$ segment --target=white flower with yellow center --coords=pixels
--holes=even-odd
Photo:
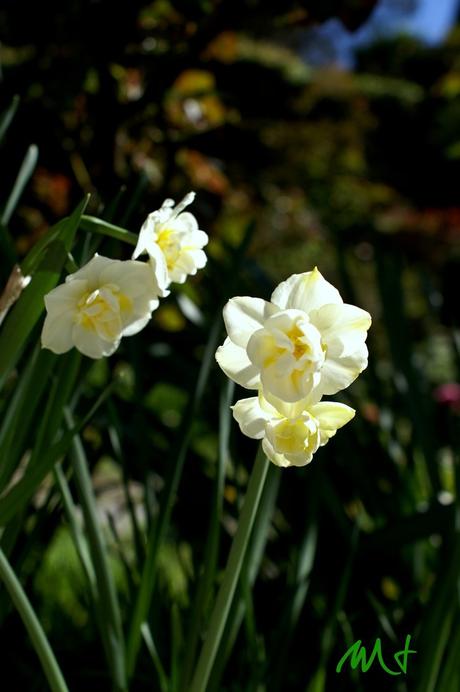
[[[318,399],[324,394],[334,394],[351,384],[367,365],[368,352],[365,341],[371,321],[369,313],[355,306],[344,303],[337,289],[324,279],[316,267],[312,272],[293,275],[276,288],[269,302],[258,298],[236,297],[230,300],[224,308],[224,318],[228,337],[216,353],[216,359],[223,371],[233,380],[245,388],[257,389],[261,386],[266,394],[275,396],[286,402],[297,402],[313,392]]]
[[[308,398],[294,404],[289,404],[271,396],[269,402],[260,391],[259,396],[239,400],[232,408],[234,417],[244,434],[255,439],[261,439],[264,452],[271,461],[280,467],[303,466],[311,462],[313,455],[320,446],[324,446],[337,430],[350,421],[355,415],[355,410],[344,404],[333,402],[319,402],[312,398]]]
[[[152,311],[158,307],[160,290],[154,274],[149,266],[143,262],[113,260],[96,254],[91,261],[76,272],[66,277],[65,283],[58,286],[47,294],[44,299],[47,312],[41,336],[42,346],[60,355],[75,346],[83,354],[92,358],[99,358],[110,355],[116,350],[122,337],[136,334],[146,325],[150,318]]]
[[[170,199],[165,200],[161,208],[149,214],[141,229],[137,245],[133,254],[133,260],[145,252],[149,254],[150,260],[154,263],[156,271],[160,270],[166,278],[162,288],[166,288],[171,282],[184,283],[188,275],[194,275],[197,271],[205,266],[207,260],[206,255],[202,249],[208,242],[208,237],[206,233],[199,229],[197,221],[191,213],[182,211],[195,199],[195,193],[189,192],[178,205],[174,207],[174,201]]]

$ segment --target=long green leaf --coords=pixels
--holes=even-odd
[[[119,692],[126,690],[125,655],[121,617],[116,589],[109,563],[107,548],[99,521],[96,503],[85,453],[80,437],[75,435],[72,442],[71,451],[71,457],[77,489],[83,511],[91,552],[92,561],[97,579],[97,587],[102,617],[103,638],[107,641],[109,663],[115,689]],[[69,411],[66,411],[66,417],[69,427],[73,427],[74,423]]]
[[[178,445],[174,452],[173,463],[170,464],[170,472],[163,491],[160,513],[149,534],[147,546],[146,558],[142,574],[141,582],[131,622],[127,645],[127,658],[128,676],[132,676],[135,669],[141,638],[141,627],[148,614],[155,585],[156,568],[158,551],[169,523],[174,500],[181,476],[190,438],[194,416],[200,405],[211,370],[211,365],[217,344],[221,320],[218,317],[211,328],[196,385],[195,390],[189,401],[178,436]],[[236,269],[240,264],[250,243],[256,226],[251,222],[247,227],[242,242],[234,254],[232,265],[232,272],[224,286],[229,296],[233,294],[234,287],[238,280],[238,273]],[[128,211],[125,217],[129,216]]]
[[[37,345],[20,376],[10,400],[0,426],[0,493],[4,489],[24,452],[28,437],[31,433],[32,424],[36,419],[36,411],[42,399],[46,387],[49,382],[50,372],[56,361],[56,355],[47,350],[43,350]]]
[[[460,688],[460,669],[458,657],[460,646],[460,619],[457,613],[454,625],[452,627],[451,633],[448,644],[448,652],[440,673],[436,687],[436,692],[457,692]]]
[[[63,434],[59,440],[43,451],[42,455],[33,466],[29,464],[23,477],[5,496],[0,499],[0,526],[7,524],[24,506],[32,496],[41,482],[54,466],[68,451],[74,437],[90,420],[112,390],[110,385],[100,396],[87,414],[77,424],[75,428]]]
[[[87,198],[78,206],[70,217],[61,222],[59,232],[55,239],[47,246],[30,283],[21,295],[17,303],[8,315],[0,332],[0,386],[17,362],[35,325],[38,321],[44,309],[44,295],[54,288],[58,282],[63,267],[65,263],[83,212],[88,202]]]
[[[125,229],[98,218],[92,216],[84,215],[81,221],[81,229],[85,231],[115,238],[134,246],[137,244],[138,236],[135,234]]]
[[[450,639],[453,622],[458,612],[458,591],[460,579],[460,547],[459,534],[457,531],[454,535],[454,547],[450,552],[448,562],[439,573],[435,584],[433,588],[430,600],[425,609],[425,616],[423,620],[421,630],[416,640],[416,649],[424,654],[420,659],[417,669],[418,684],[414,688],[415,692],[434,692],[441,669],[441,663]]]
[[[228,448],[231,423],[231,412],[230,405],[232,401],[234,386],[230,380],[225,383],[225,387],[221,395],[219,414],[219,450],[214,492],[207,539],[203,561],[203,567],[190,617],[190,630],[186,636],[185,658],[181,672],[181,689],[186,692],[195,658],[201,632],[203,628],[203,619],[206,612],[206,608],[212,596],[217,567],[225,475],[225,468],[229,454]]]
[[[2,550],[0,548],[0,578],[4,583],[21,617],[28,632],[35,650],[40,659],[45,674],[49,683],[50,687],[53,692],[68,692],[68,689],[52,650],[41,625],[23,589]]]
[[[166,482],[159,515],[149,535],[146,558],[142,574],[141,583],[135,605],[129,633],[127,651],[128,675],[133,675],[141,639],[141,627],[147,616],[154,590],[158,552],[168,526],[190,439],[194,417],[202,399],[210,372],[214,354],[217,344],[220,327],[220,317],[214,324],[210,332],[201,367],[194,392],[190,399],[178,437],[178,447],[174,462],[170,466],[170,473]]]
[[[19,171],[11,192],[0,218],[0,224],[7,226],[23,192],[35,168],[38,158],[38,147],[33,143],[28,149]]]
[[[20,99],[18,95],[15,95],[12,100],[10,106],[4,111],[0,117],[0,144],[3,139],[14,117],[18,107]]]

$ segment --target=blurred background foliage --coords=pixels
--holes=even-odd
[[[30,144],[38,145],[38,164],[8,226],[16,247],[2,258],[0,279],[8,277],[15,255],[23,256],[53,222],[69,213],[85,192],[91,192],[90,212],[137,233],[144,218],[168,196],[178,199],[191,188],[199,193],[193,210],[210,237],[208,268],[162,303],[148,329],[124,344],[110,360],[90,364],[79,386],[79,410],[83,411],[113,377],[117,381],[114,395],[82,434],[109,539],[126,621],[129,617],[145,551],[145,527],[154,522],[165,483],[184,429],[187,407],[208,338],[221,339],[213,327],[227,298],[234,294],[268,296],[275,284],[289,275],[318,267],[347,300],[368,309],[373,316],[369,369],[343,397],[359,414],[308,467],[273,475],[266,503],[267,546],[253,546],[254,564],[247,565],[227,642],[237,641],[229,660],[223,650],[209,690],[357,690],[380,689],[455,692],[460,688],[460,667],[454,650],[460,639],[458,526],[460,378],[458,275],[460,268],[460,29],[453,23],[445,39],[432,45],[409,33],[387,34],[353,49],[345,61],[337,49],[339,33],[320,31],[332,18],[350,36],[363,29],[382,3],[371,0],[285,0],[198,0],[25,2],[11,0],[0,5],[0,100],[4,109],[18,93],[21,102],[0,152],[1,198],[6,200]],[[49,482],[26,512],[9,556],[39,611],[72,689],[110,689],[81,571],[59,502]],[[202,563],[219,452],[219,401],[228,386],[215,366],[189,434],[189,448],[170,527],[160,555],[153,630],[160,658],[173,677],[181,666],[181,635],[190,625],[190,609]],[[232,426],[226,466],[219,566],[224,564],[256,446]],[[19,619],[4,598],[0,603],[2,651],[17,689],[46,690]],[[418,655],[409,659],[409,675],[390,679],[376,664],[367,674],[334,671],[341,654],[358,638],[370,645],[380,636],[388,665],[409,633]],[[157,670],[143,649],[132,690],[161,689]],[[126,258],[127,250],[116,240],[105,240],[100,252]],[[417,9],[417,2],[385,2],[403,17]],[[238,251],[250,232],[250,242],[242,259]],[[257,581],[258,551],[265,548]]]

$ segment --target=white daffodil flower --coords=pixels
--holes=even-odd
[[[41,336],[42,346],[59,355],[74,347],[88,357],[97,359],[112,354],[118,346],[122,337],[136,334],[146,325],[150,318],[152,311],[158,307],[160,289],[151,268],[145,263],[130,260],[126,261],[114,260],[96,254],[89,262],[76,272],[66,277],[65,283],[58,286],[47,294],[44,299],[47,312]]]
[[[191,213],[182,211],[195,199],[195,193],[190,191],[178,205],[174,207],[174,200],[166,199],[160,209],[149,214],[141,229],[138,242],[132,256],[134,260],[146,251],[158,274],[159,270],[165,278],[162,288],[166,288],[171,282],[184,283],[188,275],[194,275],[197,271],[205,266],[207,260],[206,255],[202,249],[208,242],[208,237],[206,233],[199,229],[197,221]]]
[[[243,434],[255,439],[261,439],[264,452],[271,461],[280,467],[303,466],[311,462],[313,455],[320,446],[324,446],[337,431],[354,417],[355,410],[344,404],[333,402],[319,402],[314,398],[308,398],[294,404],[289,404],[271,396],[269,402],[260,391],[259,396],[240,400],[232,407],[234,418],[238,423]]]
[[[216,359],[222,369],[232,380],[248,389],[258,389],[261,385],[265,393],[273,395],[286,402],[297,402],[314,392],[318,399],[324,394],[332,395],[350,385],[367,366],[368,353],[365,341],[371,322],[369,313],[353,305],[345,304],[336,288],[326,281],[316,267],[313,271],[293,275],[275,289],[269,302],[253,297],[234,297],[224,307],[224,318],[228,337],[216,353]]]

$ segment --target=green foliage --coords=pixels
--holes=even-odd
[[[45,640],[26,607],[22,611],[46,660],[48,638],[70,688],[187,691],[209,677],[207,691],[365,690],[393,684],[380,669],[335,672],[338,660],[360,638],[371,648],[379,636],[386,660],[410,632],[416,653],[395,689],[429,692],[456,692],[459,686],[459,429],[458,186],[459,32],[437,49],[404,37],[361,51],[355,72],[313,68],[299,59],[298,44],[309,22],[339,12],[349,27],[359,25],[372,3],[224,2],[125,4],[92,3],[85,16],[77,2],[54,14],[32,9],[28,25],[12,6],[8,44],[0,47],[6,102],[0,119],[1,168],[6,180],[1,196],[0,275],[2,289],[16,261],[31,280],[0,326],[0,543],[12,595],[0,593],[1,639],[17,689],[49,689],[35,677],[37,662],[11,603],[29,601],[44,624]],[[235,562],[238,579],[230,584],[223,576],[257,449],[237,431],[228,406],[243,393],[232,390],[215,366],[213,353],[222,336],[221,306],[233,294],[269,297],[271,288],[287,275],[316,265],[339,288],[346,301],[363,306],[373,314],[369,369],[341,399],[357,409],[356,419],[304,469],[269,469],[252,530]],[[114,257],[129,258],[142,220],[168,196],[178,197],[190,188],[197,189],[196,215],[211,238],[207,268],[166,300],[144,333],[125,341],[109,360],[82,363],[75,352],[59,357],[39,348],[43,296],[65,277],[66,265],[85,263],[96,250]],[[212,621],[213,651],[196,667],[221,583],[229,599]],[[47,67],[56,59],[55,35],[62,36],[65,82]],[[89,213],[78,201],[91,190]]]

